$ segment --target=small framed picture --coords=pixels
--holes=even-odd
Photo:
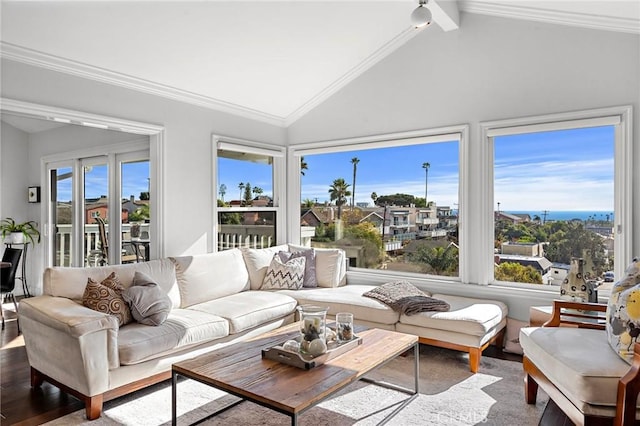
[[[28,202],[31,203],[39,203],[40,201],[40,186],[33,186],[28,188]]]

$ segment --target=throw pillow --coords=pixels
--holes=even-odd
[[[450,306],[447,302],[427,296],[427,295],[407,281],[402,280],[398,281],[386,283],[371,290],[364,293],[363,296],[376,299],[390,306],[393,310],[406,315],[414,315],[421,312],[432,311],[449,311]]]
[[[624,278],[614,284],[608,302],[606,314],[607,321],[606,326],[607,337],[610,345],[624,360],[631,364],[633,357],[633,345],[637,340],[640,333],[640,260],[636,258],[626,269]]]
[[[314,288],[318,286],[316,276],[316,266],[315,253],[314,249],[310,249],[306,250],[303,250],[291,253],[292,252],[280,251],[278,253],[281,261],[284,263],[293,258],[304,257],[305,259],[305,267],[303,287],[308,288]]]
[[[273,257],[265,275],[261,290],[279,289],[291,289],[296,290],[302,288],[304,278],[306,258],[302,257],[292,258],[285,263],[280,260],[280,257],[277,252]]]
[[[172,302],[166,293],[152,279],[142,272],[136,271],[133,280],[132,286],[127,289],[123,292],[123,297],[129,306],[133,317],[139,323],[154,326],[160,325],[167,319],[172,307]]]
[[[122,326],[132,322],[132,317],[128,306],[122,296],[124,288],[113,271],[109,276],[99,283],[95,282],[93,279],[89,278],[82,299],[83,305],[93,310],[115,316],[118,320],[119,325]]]

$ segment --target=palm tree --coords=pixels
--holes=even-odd
[[[430,167],[430,163],[428,162],[426,162],[422,164],[422,168],[426,169],[425,170],[425,207],[428,207],[429,205],[427,196],[428,194],[428,172]]]
[[[265,192],[264,191],[262,188],[255,186],[257,187],[253,187],[252,191],[255,196],[258,196]]]
[[[242,205],[243,191],[245,187],[245,185],[242,181],[241,183],[239,183],[238,187],[240,191],[240,195],[239,199],[240,201],[240,205]]]
[[[351,208],[353,211],[353,208],[355,204],[355,192],[356,182],[357,164],[361,161],[356,157],[355,157],[351,159],[351,163],[353,164],[353,170],[352,191]]]
[[[371,196],[370,196],[373,201],[375,207],[376,204],[376,200],[378,199],[378,196],[376,192],[375,191],[371,193]]]
[[[349,186],[343,178],[339,178],[334,180],[329,190],[330,200],[333,201],[335,200],[335,203],[338,208],[338,212],[337,217],[339,221],[341,218],[341,206],[346,203],[351,193],[348,189]]]
[[[219,188],[219,192],[221,197],[221,199],[224,203],[224,197],[226,193],[227,189],[226,185],[225,184],[221,184]]]
[[[308,165],[306,161],[304,160],[304,156],[301,156],[300,161],[300,171],[302,176],[305,176],[305,170],[308,170]]]

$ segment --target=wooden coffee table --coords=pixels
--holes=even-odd
[[[385,419],[384,423],[402,409],[418,395],[419,351],[418,337],[411,335],[379,329],[365,330],[357,334],[362,337],[362,344],[320,366],[306,370],[262,358],[261,351],[298,336],[298,324],[292,324],[247,341],[239,343],[172,365],[172,424],[176,426],[177,406],[177,377],[182,376],[198,381],[236,396],[241,399],[208,416],[212,417],[246,400],[253,402],[290,416],[292,425],[297,425],[298,416],[355,381],[363,380],[411,395]],[[414,371],[415,379],[414,390],[384,382],[375,381],[362,377],[413,347],[415,356]]]

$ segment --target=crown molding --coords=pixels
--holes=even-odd
[[[426,28],[417,29],[413,27],[408,27],[365,59],[308,101],[284,119],[284,126],[288,127],[307,113],[314,108],[319,105],[362,74],[424,30]]]
[[[640,34],[640,20],[629,18],[610,17],[604,16],[552,10],[519,6],[514,4],[496,3],[474,0],[465,0],[459,2],[459,9],[464,12],[504,17],[581,27],[627,33]]]
[[[0,56],[6,59],[23,63],[34,66],[126,88],[223,112],[281,127],[284,126],[285,118],[248,108],[202,95],[120,73],[37,51],[2,41],[0,41]]]

